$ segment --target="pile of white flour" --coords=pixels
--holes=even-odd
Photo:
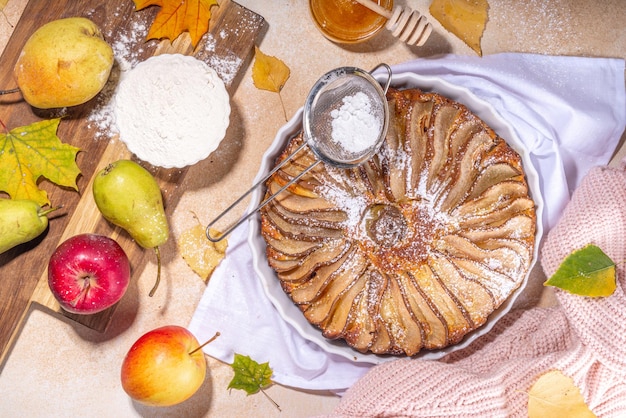
[[[189,166],[205,158],[218,147],[224,137],[229,124],[230,110],[229,96],[221,79],[215,71],[205,63],[193,57],[180,54],[164,54],[152,57],[138,64],[124,75],[115,94],[113,103],[114,121],[119,133],[120,138],[137,157],[153,165],[168,168]]]

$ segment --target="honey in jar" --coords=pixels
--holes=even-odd
[[[310,10],[313,20],[322,34],[332,41],[340,43],[356,43],[364,41],[371,38],[383,28],[387,19],[353,0],[309,0]],[[393,8],[393,0],[374,0],[381,6],[389,10]]]

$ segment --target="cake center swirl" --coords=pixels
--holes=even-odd
[[[420,265],[425,262],[429,254],[428,249],[435,237],[440,235],[443,227],[432,215],[432,211],[419,201],[413,201],[402,204],[391,203],[387,204],[378,203],[370,206],[365,210],[362,223],[360,244],[366,248],[372,263],[388,272],[399,272],[406,268],[407,263],[414,263]]]
[[[394,206],[381,204],[377,204],[369,208],[365,217],[365,229],[368,236],[377,244],[384,247],[391,247],[395,244],[404,240],[406,236],[407,223],[404,217],[398,208]]]

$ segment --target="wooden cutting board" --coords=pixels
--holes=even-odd
[[[53,206],[62,205],[62,209],[51,216],[49,229],[40,237],[0,255],[0,370],[33,302],[59,315],[64,315],[79,323],[99,331],[105,330],[115,311],[115,306],[99,314],[84,316],[65,313],[53,297],[47,285],[47,262],[54,249],[67,238],[80,233],[90,232],[104,234],[117,240],[127,253],[131,263],[133,277],[138,277],[154,253],[135,244],[126,233],[105,221],[98,212],[90,190],[94,174],[109,163],[121,158],[134,158],[119,140],[98,139],[95,126],[87,120],[95,105],[95,100],[69,110],[60,123],[57,134],[62,141],[80,148],[77,163],[82,173],[78,180],[79,192],[61,188],[42,179],[41,188],[47,191]],[[160,53],[181,53],[196,56],[214,65],[222,57],[228,57],[229,78],[225,81],[228,91],[232,95],[241,76],[253,56],[254,45],[264,33],[267,24],[261,16],[230,0],[220,0],[218,7],[213,6],[208,34],[193,52],[188,34],[184,34],[172,43],[167,40],[160,42],[141,39],[127,46],[129,54],[139,61]],[[54,19],[75,16],[88,17],[99,25],[110,44],[118,37],[131,34],[139,22],[149,27],[160,8],[153,6],[137,12],[132,0],[101,1],[97,0],[30,0],[0,60],[0,89],[15,88],[12,69],[25,42],[36,28]],[[186,188],[186,179],[199,175],[209,177],[212,161],[210,157],[196,165],[183,169],[161,169],[138,161],[153,173],[162,189],[167,215],[171,215]],[[0,118],[9,129],[28,124],[55,115],[30,107],[18,95],[0,96]],[[171,238],[161,251],[175,253],[175,245]],[[229,143],[229,133],[222,143]]]

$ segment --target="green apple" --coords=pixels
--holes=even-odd
[[[121,370],[121,380],[123,389],[132,399],[151,406],[171,406],[184,401],[193,395],[200,387],[205,379],[206,371],[206,360],[198,342],[194,335],[185,328],[180,326],[170,325],[154,329],[141,336],[132,346],[124,359]]]
[[[81,17],[72,17],[52,21],[38,28],[26,42],[16,63],[14,73],[19,88],[25,100],[34,107],[45,109],[74,106],[84,103],[96,96],[102,89],[108,80],[114,61],[114,54],[112,48],[105,40],[98,26],[89,19]]]

